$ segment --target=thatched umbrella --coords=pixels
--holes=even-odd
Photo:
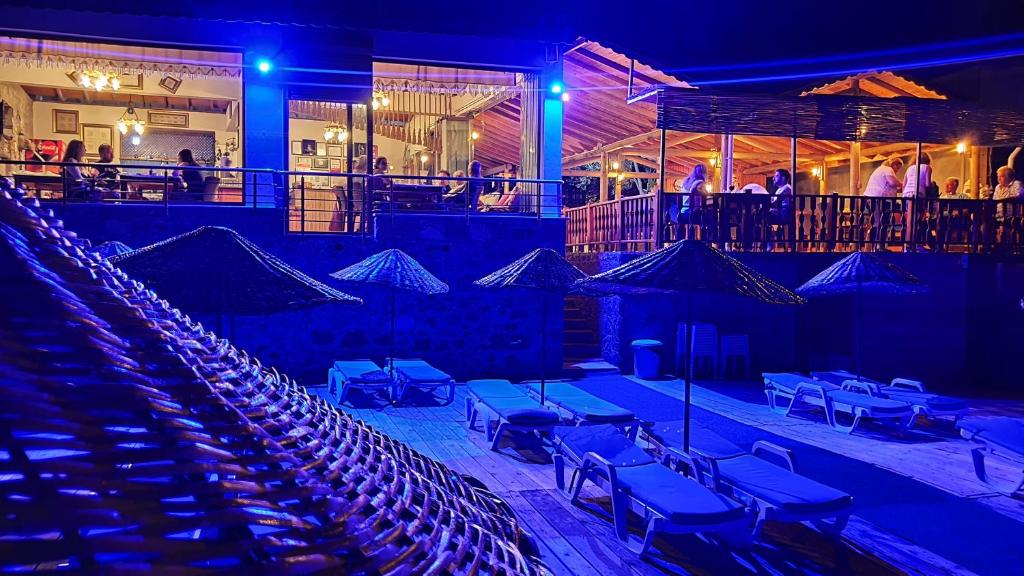
[[[684,414],[684,450],[689,450],[692,367],[690,360],[690,342],[692,326],[692,297],[694,293],[731,294],[754,298],[765,303],[794,305],[804,303],[801,297],[708,244],[695,240],[685,240],[636,259],[623,265],[579,282],[578,287],[581,292],[600,295],[619,294],[683,294],[686,300],[686,325],[684,351],[684,377],[685,391]]]
[[[864,294],[885,296],[916,295],[925,294],[930,291],[925,284],[911,273],[881,259],[873,254],[864,252],[855,252],[841,259],[816,275],[796,290],[800,295],[808,297],[835,296],[853,296],[855,301],[857,333],[855,348],[855,370],[859,381],[862,375],[861,359],[863,314],[863,298]]]
[[[332,278],[345,281],[387,286],[390,290],[390,359],[394,359],[395,343],[395,305],[396,293],[398,289],[427,294],[435,294],[448,293],[449,286],[434,276],[414,259],[399,249],[389,249],[370,256],[363,260],[331,274]],[[393,377],[393,365],[389,360],[389,374]]]
[[[478,286],[494,288],[524,288],[543,292],[542,300],[541,335],[541,403],[545,400],[546,331],[547,319],[547,294],[565,294],[580,279],[587,278],[585,274],[555,251],[547,248],[538,248],[510,264],[473,283]]]
[[[216,314],[219,325],[221,315],[259,315],[335,302],[360,305],[360,299],[341,292],[313,279],[260,248],[233,230],[221,227],[205,226],[183,234],[122,254],[110,257],[108,261],[138,279],[188,313],[201,314]]]
[[[94,251],[96,252],[105,259],[118,255],[127,253],[132,251],[134,249],[119,241],[109,241],[100,244],[94,247]]]

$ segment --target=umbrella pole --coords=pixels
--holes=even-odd
[[[691,398],[691,384],[693,375],[691,353],[691,336],[693,328],[692,317],[692,293],[687,290],[686,297],[686,327],[684,339],[684,359],[685,363],[684,368],[685,379],[684,386],[684,420],[683,439],[684,453],[689,454],[690,440]]]
[[[390,296],[391,300],[390,321],[390,341],[389,370],[389,375],[393,381],[394,377],[395,345],[395,309],[396,291],[394,287],[392,287]]]
[[[858,280],[856,297],[857,301],[856,322],[857,322],[856,347],[856,366],[857,382],[861,381],[862,377],[862,357],[863,335],[863,307],[862,282]]]
[[[545,401],[545,384],[546,349],[547,305],[547,294],[542,294],[541,336],[541,368],[540,372],[541,404],[543,405]]]

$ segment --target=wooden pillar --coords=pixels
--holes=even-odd
[[[980,150],[978,146],[971,146],[970,151],[970,161],[969,180],[971,184],[971,189],[968,193],[972,198],[976,199],[980,197],[981,182],[980,165]]]
[[[791,139],[791,155],[790,178],[790,184],[792,193],[795,197],[796,191],[797,161],[797,148],[798,138],[794,136]]]
[[[819,194],[824,195],[828,193],[828,169],[827,162],[823,160],[821,164],[821,175],[819,181]]]
[[[664,216],[663,203],[665,191],[667,163],[667,150],[666,146],[667,132],[665,128],[660,129],[659,156],[658,185],[658,191],[655,196],[654,209],[654,222],[655,226],[654,233],[655,244],[654,248],[657,249],[663,245],[665,240],[665,232],[663,228],[665,224]]]
[[[861,189],[860,184],[861,180],[860,173],[860,158],[861,146],[860,142],[850,142],[850,189],[849,194],[852,196],[860,195]]]
[[[722,178],[721,185],[717,191],[727,192],[732,183],[734,170],[734,137],[731,133],[723,136],[723,149],[721,170]]]
[[[602,202],[609,200],[609,184],[608,179],[609,157],[607,152],[602,152],[600,162],[600,175],[599,180],[600,184],[599,193],[599,201]]]

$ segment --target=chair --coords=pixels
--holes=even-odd
[[[700,323],[694,323],[691,334],[690,361],[694,374],[700,374],[702,366],[709,366],[713,377],[718,379],[718,340],[717,329],[714,324]],[[677,328],[676,351],[676,366],[680,368],[680,372],[686,369],[682,365],[683,351],[685,347],[687,323],[679,323]]]
[[[557,452],[554,457],[557,486],[566,492],[574,504],[578,502],[581,489],[587,480],[605,489],[612,497],[612,513],[616,536],[642,557],[647,555],[657,533],[675,534],[694,533],[746,534],[747,513],[745,507],[658,462],[612,425],[588,427],[555,427],[552,434]],[[645,527],[639,547],[630,537],[627,521],[631,503],[642,509]],[[565,466],[567,460],[574,466],[568,487],[565,483]]]
[[[765,521],[794,522],[808,521],[826,533],[837,537],[846,526],[853,507],[853,500],[850,495],[801,475],[796,471],[794,458],[791,451],[766,441],[756,441],[749,453],[697,422],[691,422],[690,443],[690,455],[684,455],[677,445],[682,436],[682,422],[666,422],[645,430],[647,437],[661,452],[691,467],[692,474],[706,486],[746,504],[758,513],[752,534],[759,537]]]
[[[808,376],[792,373],[762,373],[770,409],[788,416],[803,406],[819,407],[824,410],[827,423],[834,429],[849,434],[859,425],[863,418],[877,419],[896,422],[901,430],[908,428],[915,414],[911,405],[905,402],[871,396],[867,394],[850,391],[824,381],[816,381]],[[838,418],[839,413],[853,418],[849,425],[841,423]],[[777,401],[781,399],[788,400],[788,404],[784,407]]]
[[[492,418],[486,417],[484,421],[486,438],[491,442],[491,449],[497,451],[502,437],[505,433],[515,431],[543,433],[548,432],[561,420],[555,411],[542,406],[526,392],[525,387],[513,385],[508,380],[494,379],[492,380],[472,380],[467,383],[468,392],[466,402],[467,428],[473,429],[481,407],[487,408],[491,415],[497,418],[498,426],[494,428]]]
[[[611,424],[627,433],[631,438],[635,438],[640,426],[640,422],[635,413],[591,394],[570,383],[562,381],[546,382],[545,391],[545,402],[567,414],[569,421],[577,425]],[[539,400],[540,396],[540,382],[531,381],[525,383],[529,394]]]
[[[384,389],[387,393],[389,401],[394,401],[394,389],[393,382],[383,370],[371,360],[365,359],[348,361],[336,361],[328,373],[328,392],[332,397],[336,397],[338,404],[344,403],[350,390],[354,388],[375,390]]]
[[[934,421],[940,417],[952,417],[954,424],[967,413],[969,406],[966,400],[927,392],[922,382],[909,379],[895,378],[888,384],[857,376],[847,371],[833,371],[811,372],[812,378],[841,386],[849,390],[860,391],[873,396],[905,402],[911,405],[916,416],[921,416]]]
[[[395,383],[396,403],[402,401],[410,388],[433,391],[437,389],[444,389],[446,393],[446,404],[450,404],[454,399],[454,379],[448,374],[432,366],[422,359],[388,359],[388,364],[392,366]]]
[[[974,471],[979,480],[1006,495],[1013,496],[1024,487],[1024,473],[1018,471],[1024,464],[1024,420],[1001,417],[986,419],[963,419],[956,424],[961,436],[980,445],[971,450]],[[988,475],[985,462],[986,456],[992,456],[1016,467],[1021,478],[1011,482],[1001,481]]]
[[[749,338],[746,334],[741,335],[725,335],[721,336],[719,349],[719,376],[725,378],[729,373],[730,361],[738,358],[742,360],[744,379],[749,380],[751,367],[750,362]]]
[[[219,198],[218,191],[221,180],[219,177],[213,176],[205,176],[203,184],[203,193],[202,198],[204,202],[218,202]]]

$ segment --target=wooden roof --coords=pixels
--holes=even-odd
[[[800,95],[821,94],[872,96],[883,98],[902,97],[941,99],[947,99],[944,95],[929,89],[904,77],[888,71],[872,71],[850,76],[803,92]]]
[[[232,99],[132,93],[121,91],[109,91],[99,92],[74,88],[64,88],[23,85],[23,89],[34,101],[43,101],[124,107],[132,105],[136,108],[160,109],[215,113],[224,114],[232,104]]]

